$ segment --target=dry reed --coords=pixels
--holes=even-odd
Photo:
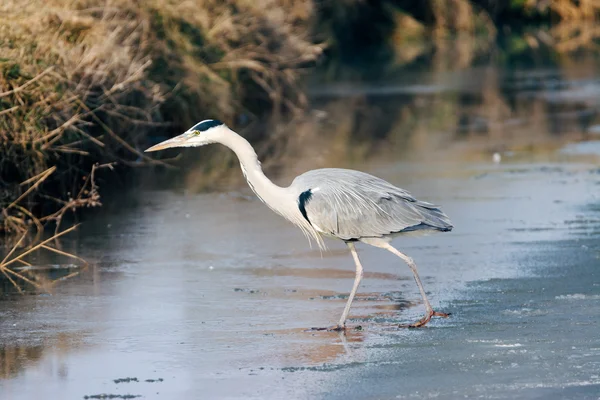
[[[128,166],[160,163],[140,151],[150,143],[149,137],[167,129],[178,131],[204,115],[216,116],[230,122],[239,114],[255,115],[267,111],[276,115],[302,110],[307,103],[298,81],[301,70],[319,57],[323,47],[310,42],[309,22],[313,13],[311,0],[218,1],[214,0],[180,2],[172,0],[128,1],[124,0],[7,0],[0,4],[0,110],[0,219],[0,230],[19,233],[34,224],[39,231],[46,222],[55,221],[57,231],[66,210],[99,205],[99,193],[92,179],[98,164],[118,163]]]
[[[49,242],[55,242],[62,236],[75,230],[78,224],[55,234],[49,238],[37,242],[28,247],[21,249],[21,246],[28,235],[28,231],[24,232],[20,239],[15,243],[0,263],[0,271],[10,282],[15,287],[19,293],[23,294],[24,292],[20,284],[15,281],[15,278],[34,287],[38,290],[49,292],[54,284],[59,281],[78,275],[80,271],[74,272],[65,277],[52,280],[44,279],[40,275],[30,274],[28,277],[26,273],[16,271],[12,266],[17,263],[28,268],[33,268],[32,264],[25,260],[27,256],[40,250],[44,250],[77,260],[81,262],[83,267],[87,266],[87,262],[81,258],[73,254],[64,251],[50,245]]]
[[[303,70],[318,60],[326,46],[314,43],[314,31],[329,21],[316,22],[324,9],[337,10],[340,15],[329,15],[332,20],[353,14],[360,21],[362,7],[376,7],[375,3],[347,0],[336,5],[308,0],[192,0],[184,2],[173,0],[4,0],[0,5],[0,151],[0,230],[19,233],[34,225],[39,232],[48,222],[56,222],[58,228],[66,211],[99,205],[99,192],[89,178],[97,172],[94,165],[118,163],[128,166],[160,163],[141,152],[156,136],[165,136],[185,128],[203,116],[218,117],[232,124],[241,115],[257,119],[264,113],[274,117],[301,115],[308,102],[300,83]],[[441,60],[448,53],[458,55],[446,68],[462,67],[471,63],[481,49],[494,43],[497,30],[503,22],[497,19],[492,9],[509,9],[512,15],[537,15],[555,22],[548,35],[527,35],[524,39],[529,47],[548,46],[562,52],[571,52],[583,46],[596,45],[600,32],[594,25],[566,27],[572,21],[596,21],[600,14],[599,0],[512,1],[508,2],[464,0],[428,0],[417,5],[411,2],[392,2],[381,5],[380,16],[392,15],[389,4],[408,5],[394,19],[395,29],[387,33],[396,45],[397,59],[408,63],[424,52],[433,51]],[[477,35],[485,32],[485,44],[470,46],[460,35]],[[448,33],[460,33],[456,46],[447,46]],[[335,21],[339,35],[344,35],[344,21]],[[430,40],[434,44],[423,45],[410,36]],[[332,43],[331,37],[322,37],[325,42]]]

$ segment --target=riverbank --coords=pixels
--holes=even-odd
[[[143,154],[143,150],[156,138],[185,129],[201,118],[214,115],[231,124],[242,115],[254,119],[297,112],[305,107],[306,99],[299,83],[302,69],[315,63],[324,47],[311,41],[312,2],[299,0],[290,2],[269,1],[261,3],[237,1],[181,2],[162,0],[143,2],[115,1],[11,1],[2,2],[0,9],[0,149],[2,155],[0,203],[0,231],[21,233],[31,227],[59,223],[67,212],[100,205],[100,191],[136,166],[164,164]],[[94,165],[110,165],[113,172],[106,168],[92,172]]]
[[[547,3],[454,0],[448,3],[431,0],[416,6],[400,1],[319,5],[310,0],[247,2],[238,1],[180,2],[165,0],[138,2],[96,0],[76,2],[31,0],[26,2],[10,0],[0,5],[0,143],[2,155],[0,202],[0,230],[12,233],[60,223],[64,215],[82,208],[101,206],[101,193],[139,165],[168,165],[150,158],[141,152],[151,143],[187,128],[199,119],[217,116],[231,125],[244,127],[250,122],[288,119],[303,114],[308,103],[302,78],[307,68],[315,65],[327,48],[325,76],[340,76],[339,65],[362,63],[381,64],[373,73],[385,65],[418,65],[423,58],[432,59],[435,69],[465,68],[486,56],[495,45],[500,32],[522,31],[506,43],[506,57],[519,57],[528,52],[543,56],[549,51],[565,54],[592,44],[600,34],[593,23],[599,16],[598,6],[589,2],[555,1]],[[295,121],[288,131],[271,135],[263,123],[246,131],[265,146],[264,156],[269,157],[281,136],[294,136]],[[92,169],[95,164],[104,166],[93,178]],[[369,36],[356,36],[367,27],[373,34]],[[528,25],[542,26],[530,31]]]
[[[128,185],[128,179],[144,166],[187,166],[173,175],[184,175],[193,190],[202,190],[221,176],[237,163],[229,153],[203,153],[203,166],[198,168],[194,157],[185,156],[183,161],[151,159],[142,152],[151,144],[182,131],[201,118],[218,117],[239,130],[254,143],[265,166],[277,169],[291,153],[301,153],[306,143],[327,125],[328,140],[394,141],[408,140],[415,128],[432,137],[440,130],[453,130],[462,135],[477,132],[499,133],[495,120],[519,118],[528,113],[541,114],[536,107],[530,111],[517,99],[515,111],[498,75],[477,77],[476,100],[465,98],[460,101],[482,103],[472,117],[434,101],[437,123],[418,127],[423,116],[418,105],[424,95],[417,90],[405,94],[412,99],[395,105],[398,119],[382,123],[377,117],[386,106],[366,104],[379,92],[347,93],[325,105],[314,85],[329,85],[333,82],[390,81],[423,70],[423,64],[441,79],[474,66],[497,65],[534,67],[551,62],[553,68],[569,70],[596,69],[597,59],[590,50],[600,34],[593,23],[599,11],[587,2],[554,1],[546,5],[529,2],[514,4],[456,0],[446,7],[435,1],[424,2],[418,7],[391,1],[376,6],[362,2],[318,6],[310,0],[253,2],[179,2],[163,0],[133,3],[124,1],[50,2],[34,0],[28,2],[6,1],[0,7],[0,150],[3,156],[0,171],[0,230],[7,233],[42,232],[47,226],[58,231],[64,218],[77,215],[79,210],[101,206],[106,194]],[[356,157],[365,157],[372,145],[354,148]],[[519,83],[537,90],[538,78]],[[309,96],[321,109],[308,112]],[[362,125],[347,110],[360,110]],[[373,35],[356,36],[368,27]],[[579,104],[571,111],[579,114]]]

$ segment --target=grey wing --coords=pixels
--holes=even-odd
[[[450,231],[452,227],[450,220],[438,207],[432,204],[416,200],[410,193],[374,176],[357,171],[341,169],[322,169],[308,172],[296,178],[293,184],[303,188],[298,203],[303,216],[320,232],[346,240],[374,237],[382,237],[393,233],[428,230]]]

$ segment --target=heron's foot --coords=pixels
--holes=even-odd
[[[431,310],[420,320],[412,324],[402,324],[398,326],[401,328],[416,328],[425,326],[431,319],[434,316],[440,317],[447,318],[452,314],[448,313],[444,313]]]
[[[345,326],[335,325],[337,326],[318,328],[320,327],[314,327],[309,330],[311,331],[319,331],[338,332],[344,332],[346,331],[346,327]]]

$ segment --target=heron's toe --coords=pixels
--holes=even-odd
[[[401,324],[400,323],[399,328],[417,328],[425,326],[431,319],[433,316],[444,317],[442,318],[447,318],[452,314],[448,313],[444,313],[435,311],[431,310],[433,311],[428,312],[422,319],[412,324]]]

